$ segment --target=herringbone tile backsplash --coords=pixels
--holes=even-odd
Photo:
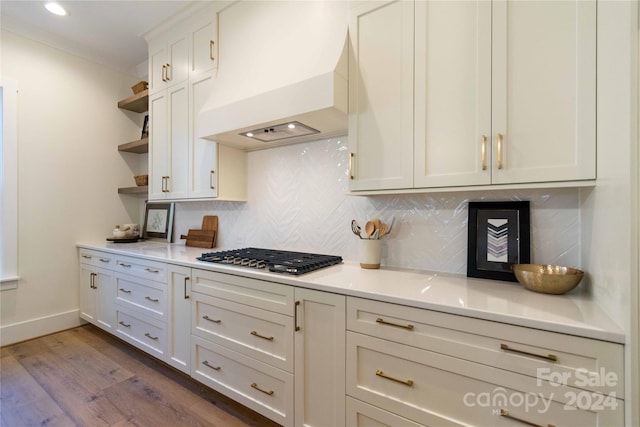
[[[348,195],[348,158],[347,137],[274,148],[248,153],[249,202],[226,202],[218,201],[181,203],[176,206],[174,235],[187,234],[188,228],[199,228],[203,215],[218,215],[220,231],[217,247],[229,249],[250,246],[342,255],[345,260],[358,261],[357,237],[350,232],[351,219],[357,219],[363,226],[367,219],[378,217],[389,223],[395,217],[394,229],[383,241],[382,265],[451,273],[466,273],[468,202],[482,200],[531,200],[531,238],[532,262],[579,266],[579,214],[579,189],[553,189],[479,192],[459,192],[366,197]]]

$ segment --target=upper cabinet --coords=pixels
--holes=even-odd
[[[196,133],[199,111],[210,96],[216,82],[218,47],[217,38],[218,4],[203,6],[199,3],[195,12],[167,28],[158,30],[148,36],[150,89],[149,104],[150,121],[149,176],[149,200],[219,199],[224,200],[246,200],[246,153],[240,150],[224,147],[213,141],[197,138]]]
[[[176,84],[183,82],[187,79],[188,75],[189,63],[188,55],[189,51],[188,36],[186,31],[178,31],[181,29],[175,29],[159,36],[149,42],[149,93],[152,94]]]
[[[531,185],[595,179],[596,2],[579,0],[557,2],[513,1],[405,2],[401,1],[352,3],[350,29],[352,55],[350,78],[349,142],[351,154],[351,190],[372,190],[480,186],[499,184]],[[376,24],[376,16],[385,16]]]

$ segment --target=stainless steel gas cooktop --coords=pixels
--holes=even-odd
[[[203,253],[197,260],[208,262],[232,265],[249,268],[263,269],[274,272],[298,275],[310,272],[330,266],[342,263],[342,257],[337,256],[277,250],[254,248],[247,248],[225,251],[207,253]]]

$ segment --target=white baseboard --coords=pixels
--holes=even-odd
[[[0,327],[0,346],[3,346],[53,333],[72,328],[86,323],[79,316],[79,309],[69,311],[8,325],[4,325]]]

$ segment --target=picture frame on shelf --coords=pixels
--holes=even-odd
[[[174,207],[174,203],[154,203],[146,202],[145,216],[143,230],[143,239],[150,240],[157,240],[171,243],[173,239],[173,229]]]
[[[145,115],[141,135],[141,139],[147,138],[149,134],[149,115]]]
[[[468,225],[467,277],[471,277],[509,281],[517,281],[511,267],[513,264],[530,263],[530,201],[509,201],[507,202],[469,202]]]

